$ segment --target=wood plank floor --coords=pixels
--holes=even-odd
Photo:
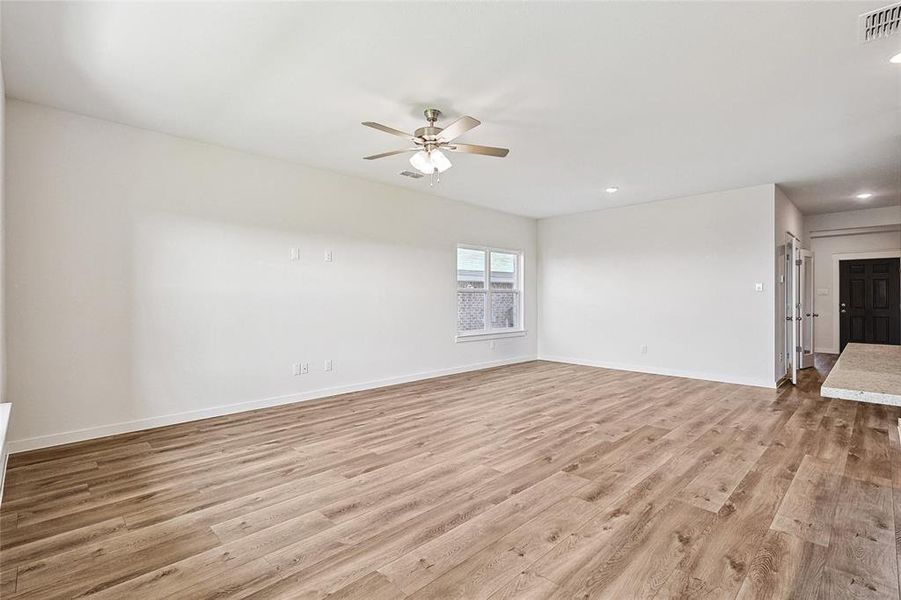
[[[482,599],[593,598],[838,598],[899,599],[898,552],[901,529],[901,446],[897,425],[900,409],[820,398],[817,390],[833,359],[824,355],[797,388],[771,390],[544,362],[528,363],[140,432],[12,456],[0,518],[0,596],[5,599],[98,598]]]

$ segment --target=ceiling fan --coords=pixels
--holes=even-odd
[[[419,128],[411,134],[374,122],[362,122],[364,126],[370,127],[411,141],[415,147],[386,152],[364,157],[366,161],[409,152],[416,152],[410,159],[411,165],[424,174],[433,176],[449,169],[453,165],[441,150],[445,150],[499,157],[506,157],[510,149],[460,143],[453,142],[461,135],[479,125],[481,122],[469,116],[462,116],[443,129],[435,124],[441,115],[441,111],[434,108],[428,108],[423,112],[429,125]]]

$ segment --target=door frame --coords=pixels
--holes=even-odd
[[[800,319],[799,326],[799,345],[800,349],[798,359],[800,369],[810,368],[815,365],[815,328],[817,315],[815,306],[816,300],[815,275],[815,259],[813,251],[802,248],[800,252],[802,264],[799,270],[799,296],[802,310],[799,314]],[[805,331],[809,331],[809,353],[804,352]]]
[[[792,383],[797,385],[798,381],[798,372],[800,369],[799,361],[800,353],[798,349],[800,345],[800,268],[798,265],[801,249],[801,243],[799,239],[793,236],[791,242],[791,258],[789,262],[792,271],[791,308],[791,345],[792,359],[791,363],[792,367],[791,374]]]
[[[794,264],[801,248],[801,240],[790,232],[786,232],[783,260],[784,270],[783,279],[784,305],[783,354],[785,362],[785,378],[793,384],[797,384],[797,377],[799,354],[796,350],[798,342],[798,306],[797,301],[799,268]]]
[[[779,353],[778,360],[782,370],[781,376],[777,380],[777,386],[782,383],[791,381],[791,355],[789,351],[790,337],[790,331],[787,319],[790,313],[791,273],[789,265],[791,250],[791,240],[794,236],[786,230],[783,235],[783,241],[777,248],[777,257],[780,262],[777,277],[779,285],[777,289],[781,292],[776,316],[779,321],[781,348],[778,349]]]
[[[889,258],[901,258],[901,250],[890,250],[886,251],[874,251],[832,254],[833,262],[832,287],[833,295],[832,299],[833,307],[832,323],[834,347],[823,352],[838,354],[840,345],[840,324],[839,305],[840,301],[839,296],[840,275],[839,262],[845,260],[859,260]]]

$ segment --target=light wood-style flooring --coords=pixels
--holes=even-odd
[[[544,362],[534,362],[140,432],[17,455],[10,460],[0,531],[0,595],[3,599],[100,598],[249,598],[411,600],[435,599],[832,598],[899,599],[897,533],[901,528],[901,449],[897,425],[900,409],[820,398],[817,390],[833,358],[820,356],[817,370],[805,371],[802,386],[772,390]]]

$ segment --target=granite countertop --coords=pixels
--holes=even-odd
[[[826,397],[853,400],[874,403],[901,406],[901,346],[850,343],[845,348],[821,388],[821,396]]]

